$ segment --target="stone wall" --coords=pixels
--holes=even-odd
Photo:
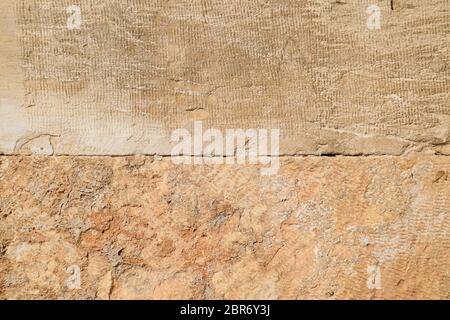
[[[448,0],[303,0],[168,0],[9,0],[0,2],[0,245],[0,299],[450,299],[450,69],[449,62],[450,9]],[[272,176],[261,175],[262,164],[208,164],[186,165],[173,163],[171,134],[178,128],[192,130],[199,120],[205,129],[280,129],[280,149],[269,157],[280,161],[280,169]],[[202,159],[203,153],[182,153],[189,159]],[[231,156],[221,149],[214,156]]]
[[[1,223],[0,298],[61,298],[104,299],[135,298],[152,299],[167,298],[226,299],[373,298],[450,298],[450,220],[450,159],[446,157],[306,157],[284,158],[278,176],[262,177],[255,166],[176,166],[169,159],[132,157],[3,157],[0,164]],[[80,289],[71,290],[67,268],[79,266],[81,278]]]

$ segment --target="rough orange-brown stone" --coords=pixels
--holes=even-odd
[[[446,157],[317,157],[283,158],[279,175],[263,178],[256,166],[175,166],[169,159],[155,160],[151,157],[11,157],[0,157],[0,298],[9,299],[39,298],[124,299],[197,298],[255,299],[344,298],[370,299],[387,298],[450,298],[450,159]],[[67,267],[79,266],[81,273],[81,289],[67,288]],[[378,283],[374,283],[373,270],[378,270]]]

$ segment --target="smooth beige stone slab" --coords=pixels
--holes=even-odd
[[[414,152],[449,154],[450,125],[449,8],[447,0],[394,0],[394,11],[388,1],[359,0],[249,1],[221,0],[133,1],[111,0],[10,0],[1,2],[0,97],[0,151],[7,154],[110,155],[139,154],[170,154],[172,129],[192,127],[194,120],[203,120],[205,128],[281,128],[281,154],[399,155]],[[66,7],[79,4],[82,19],[80,29],[68,30]],[[381,29],[372,31],[367,26],[369,5],[379,5],[381,18]]]

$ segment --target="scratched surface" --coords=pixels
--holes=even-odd
[[[449,34],[449,2],[445,0],[421,0],[394,1],[394,11],[389,1],[284,0],[278,1],[185,0],[169,1],[21,0],[2,2],[2,20],[7,21],[7,27],[0,35],[10,40],[0,51],[0,61],[9,67],[0,76],[1,107],[0,151],[7,154],[20,153],[67,154],[71,155],[170,154],[170,132],[177,128],[191,128],[194,120],[202,120],[206,128],[281,128],[281,154],[385,154],[398,155],[413,152],[449,154],[450,99]],[[81,8],[81,29],[68,30],[66,7],[76,4]],[[367,26],[367,8],[374,3],[380,7],[381,29],[371,31]]]

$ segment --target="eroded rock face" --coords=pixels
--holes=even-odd
[[[239,298],[359,298],[450,298],[450,292],[450,159],[446,157],[384,157],[284,158],[278,176],[263,177],[256,166],[176,166],[168,159],[156,160],[151,157],[98,158],[74,157],[11,157],[0,157],[0,298],[80,298],[84,299]]]
[[[450,299],[450,67],[448,39],[449,6],[447,0],[374,1],[370,0],[289,0],[265,1],[207,0],[148,1],[128,0],[0,0],[0,147],[0,209],[0,299],[44,298],[113,299],[188,299],[413,298]],[[257,165],[176,165],[167,157],[173,150],[172,133],[179,128],[191,131],[197,122],[223,133],[228,129],[280,130],[279,150],[257,155],[281,156],[281,168],[277,175],[263,176]],[[196,150],[181,153],[198,160],[204,151]],[[306,157],[302,155],[343,155],[351,157]],[[255,145],[243,140],[242,150]],[[211,155],[230,154],[221,149]],[[239,153],[232,145],[231,155]]]
[[[450,68],[448,39],[450,14],[447,0],[420,0],[396,1],[393,9],[388,1],[358,0],[335,1],[329,0],[236,1],[232,0],[123,1],[119,0],[10,0],[0,3],[0,16],[6,27],[0,31],[0,38],[4,44],[0,50],[0,117],[7,120],[0,127],[0,153],[13,154],[101,155],[158,154],[169,155],[173,145],[170,139],[172,130],[192,127],[194,120],[203,120],[206,127],[222,130],[229,128],[277,128],[281,130],[281,154],[399,155],[414,152],[450,154]],[[379,18],[379,25],[370,25],[372,15]]]

